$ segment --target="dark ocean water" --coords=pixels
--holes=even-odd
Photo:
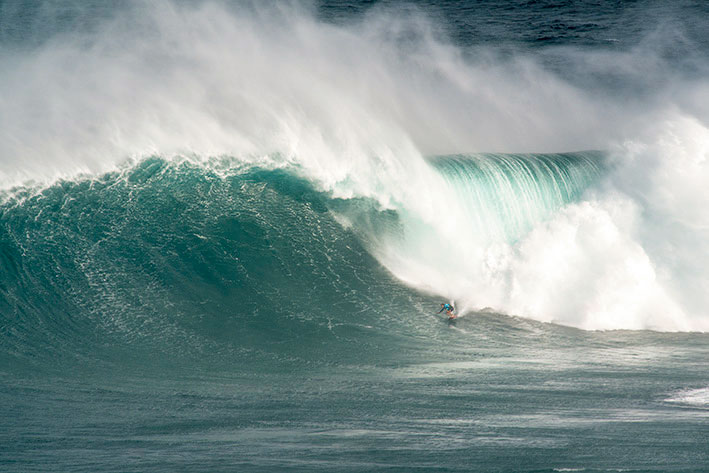
[[[709,12],[704,2],[495,1],[463,2],[328,2],[312,4],[0,1],[0,455],[1,472],[250,471],[709,472],[709,403],[706,216],[709,110],[706,106]],[[437,312],[442,301],[456,302],[459,318],[451,322]]]

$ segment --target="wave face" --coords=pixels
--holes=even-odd
[[[18,189],[0,208],[3,274],[0,284],[5,353],[19,354],[26,361],[38,356],[92,358],[106,346],[125,347],[121,356],[144,364],[146,352],[174,357],[202,355],[209,359],[223,354],[257,362],[264,357],[319,358],[327,351],[341,363],[351,357],[362,360],[361,344],[384,347],[377,339],[391,340],[403,325],[410,336],[413,327],[384,306],[411,313],[423,299],[397,283],[364,249],[352,232],[342,228],[328,208],[333,202],[301,178],[284,171],[253,168],[225,173],[186,162],[171,162],[152,157],[122,171],[91,178],[60,182],[44,189]],[[389,328],[378,336],[372,325]]]
[[[454,44],[438,21],[416,7],[380,6],[345,20],[324,21],[315,10],[304,5],[134,2],[98,13],[86,28],[48,32],[40,39],[23,41],[21,28],[0,46],[0,86],[0,186],[8,191],[3,208],[3,314],[72,314],[79,320],[101,317],[109,333],[180,333],[196,319],[173,314],[198,313],[202,303],[215,306],[206,312],[256,314],[265,298],[281,295],[276,305],[286,319],[306,319],[328,301],[310,305],[302,296],[323,284],[307,277],[329,266],[327,301],[380,283],[416,300],[424,294],[453,300],[464,312],[485,309],[588,329],[709,330],[709,221],[706,215],[709,136],[705,53],[687,46],[701,26],[691,22],[689,36],[650,34],[632,43],[598,48],[582,34],[562,47],[525,48],[472,41]],[[293,203],[270,181],[299,183],[315,201]],[[215,196],[196,183],[212,182],[220,176],[223,195]],[[263,208],[252,181],[257,174],[271,204]],[[364,295],[347,313],[367,313]],[[358,287],[357,276],[365,271],[370,283]],[[334,251],[341,260],[336,267],[326,264]],[[603,153],[558,153],[586,148]],[[56,13],[49,3],[39,17]],[[281,234],[282,249],[269,246]],[[329,235],[316,238],[326,221]],[[349,243],[335,252],[332,241]],[[192,221],[181,212],[197,211]],[[296,225],[298,215],[312,216]],[[163,310],[177,305],[171,317]],[[190,178],[201,191],[190,190]]]
[[[384,245],[406,245],[414,225],[405,212],[383,208],[375,199],[338,199],[299,176],[297,170],[239,167],[237,159],[210,165],[150,157],[120,171],[58,183],[45,188],[19,188],[7,194],[0,210],[4,272],[0,281],[2,326],[12,327],[4,341],[7,353],[21,353],[27,360],[39,355],[93,357],[107,339],[121,341],[114,345],[128,347],[138,362],[148,349],[172,356],[197,352],[245,356],[313,357],[319,350],[336,351],[339,362],[353,356],[361,361],[361,344],[382,349],[396,337],[417,337],[417,329],[410,319],[413,313],[429,313],[435,302],[397,282],[372,255]],[[497,229],[486,234],[494,239],[509,218],[508,239],[572,201],[600,170],[588,155],[434,157],[432,169],[436,169],[479,226]],[[271,354],[263,346],[277,346]]]

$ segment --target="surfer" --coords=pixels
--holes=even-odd
[[[457,317],[452,313],[455,309],[453,305],[449,303],[444,303],[446,304],[441,304],[441,309],[439,313],[443,312],[445,310],[446,311],[446,315],[448,315],[449,319],[453,319]]]

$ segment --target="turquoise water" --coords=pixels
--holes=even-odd
[[[442,173],[453,189],[457,200],[464,203],[470,221],[485,234],[489,240],[515,240],[527,234],[537,223],[546,219],[567,203],[577,201],[588,187],[599,180],[604,164],[603,154],[588,152],[562,155],[503,155],[455,156],[439,157],[432,160],[433,166]]]
[[[443,471],[478,472],[704,472],[709,470],[708,275],[706,165],[706,7],[701,4],[562,2],[327,2],[301,5],[183,2],[113,4],[51,0],[0,3],[0,118],[0,472],[268,472]],[[459,317],[453,322],[438,312],[442,302],[455,302]]]
[[[4,471],[372,471],[547,471],[578,467],[590,471],[702,471],[709,458],[706,442],[709,425],[706,397],[695,403],[680,400],[683,391],[704,388],[707,335],[645,332],[590,332],[525,320],[488,311],[468,313],[452,324],[435,315],[439,300],[403,286],[369,255],[353,232],[343,229],[332,216],[348,202],[330,198],[286,171],[242,170],[226,175],[186,162],[175,165],[154,157],[121,172],[17,193],[3,204],[3,278],[2,411]],[[390,227],[393,217],[379,216]],[[447,165],[461,166],[459,157]]]

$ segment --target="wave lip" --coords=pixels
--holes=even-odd
[[[594,151],[559,154],[490,154],[442,156],[432,159],[432,164],[443,176],[464,208],[465,219],[472,222],[477,232],[485,232],[490,239],[515,241],[529,231],[535,224],[546,219],[564,205],[577,201],[585,190],[599,179],[603,170],[604,154]]]

